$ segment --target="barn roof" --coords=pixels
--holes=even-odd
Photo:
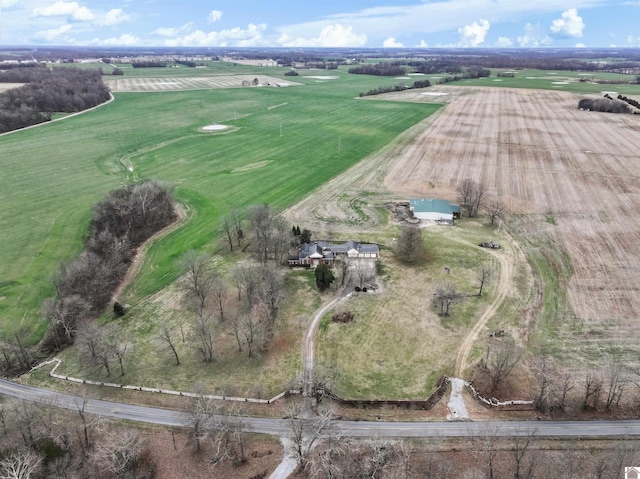
[[[413,211],[417,213],[424,212],[422,213],[431,212],[446,214],[460,213],[460,206],[452,204],[449,201],[437,199],[414,199],[410,201],[410,205]]]

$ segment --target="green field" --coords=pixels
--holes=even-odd
[[[490,77],[446,83],[450,85],[466,85],[500,87],[555,90],[582,93],[602,94],[606,92],[611,91],[626,95],[640,95],[640,84],[608,84],[598,83],[598,81],[614,81],[627,82],[635,80],[635,76],[612,73],[588,72],[534,70],[530,69],[514,71],[515,77],[511,78],[505,77],[497,77],[498,73],[513,70],[503,69],[493,69]],[[435,76],[427,76],[433,83],[437,82],[438,78],[447,75],[439,75]],[[589,81],[579,81],[584,77]]]
[[[126,300],[134,302],[168,284],[178,275],[173,261],[188,248],[211,249],[221,215],[230,209],[265,202],[282,209],[383,146],[406,129],[433,113],[440,106],[399,102],[361,101],[355,98],[359,92],[388,83],[388,79],[352,76],[340,71],[338,80],[325,81],[299,77],[292,78],[305,86],[278,89],[272,88],[221,89],[166,93],[117,94],[115,102],[85,114],[1,137],[0,216],[0,329],[5,336],[20,326],[36,342],[46,327],[37,314],[43,300],[54,292],[50,280],[58,265],[80,251],[91,208],[108,191],[134,179],[151,178],[176,183],[176,196],[188,209],[192,218],[187,224],[152,246],[140,275],[130,289]],[[198,128],[218,122],[235,128],[228,134],[201,133]],[[225,72],[249,73],[252,67],[224,65]],[[287,69],[253,69],[253,71],[278,77]],[[269,162],[259,169],[236,170],[260,162]],[[163,69],[162,74],[183,73],[186,69]],[[313,72],[309,75],[329,75],[333,72]],[[149,75],[159,73],[139,69]],[[200,73],[206,69],[187,69]]]

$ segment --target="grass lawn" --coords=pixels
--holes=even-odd
[[[452,374],[459,347],[469,330],[492,301],[500,272],[500,264],[489,254],[475,245],[487,234],[487,228],[472,220],[462,220],[454,228],[440,227],[425,229],[423,234],[429,259],[423,266],[407,266],[397,263],[389,250],[383,257],[385,279],[381,293],[358,295],[338,307],[338,311],[350,310],[356,319],[350,324],[333,323],[330,318],[336,311],[329,312],[321,321],[317,347],[318,363],[321,369],[335,372],[336,393],[352,398],[412,399],[427,398],[433,391],[441,374]],[[471,295],[452,306],[452,315],[440,318],[431,304],[435,287],[446,280],[452,282],[460,293]],[[481,298],[473,296],[478,290],[477,272],[484,263],[490,266],[494,276]],[[492,237],[500,238],[499,234],[492,229]],[[450,275],[443,271],[445,266],[450,269]]]
[[[0,137],[4,173],[0,178],[0,197],[4,202],[0,215],[0,247],[4,253],[0,269],[0,328],[6,335],[19,325],[32,342],[39,339],[46,326],[37,316],[42,301],[53,292],[50,279],[58,264],[80,251],[91,208],[108,191],[132,179],[151,178],[176,183],[176,196],[191,210],[192,221],[153,245],[140,275],[128,290],[127,301],[135,302],[175,280],[174,260],[187,249],[206,249],[216,233],[220,216],[230,209],[266,202],[282,209],[389,142],[401,132],[433,113],[439,106],[389,102],[364,102],[355,98],[359,92],[384,83],[384,79],[350,76],[342,72],[338,81],[320,83],[308,78],[305,86],[285,88],[258,88],[116,95],[116,101],[90,113]],[[200,133],[199,128],[214,123],[225,123],[238,129],[228,134]],[[237,169],[262,162],[264,167],[242,171]],[[236,66],[241,73],[252,67]],[[181,69],[167,69],[168,73]]]

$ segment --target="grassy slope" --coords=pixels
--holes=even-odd
[[[20,322],[29,328],[34,341],[46,326],[37,319],[40,304],[52,291],[49,279],[57,264],[79,251],[92,204],[101,199],[105,193],[134,176],[176,182],[178,196],[195,215],[189,223],[153,246],[140,276],[129,291],[132,301],[159,289],[175,278],[174,259],[186,249],[204,247],[215,233],[220,215],[229,209],[266,201],[283,208],[392,140],[398,134],[435,111],[436,106],[385,102],[363,102],[354,98],[359,92],[384,83],[385,79],[349,76],[340,72],[341,80],[319,84],[316,79],[294,78],[308,86],[282,89],[260,88],[167,93],[118,94],[115,102],[85,115],[0,137],[2,175],[0,179],[0,197],[3,206],[0,212],[0,250],[4,251],[0,271],[0,330],[7,332]],[[210,123],[224,123],[241,128],[230,134],[202,134],[197,129]],[[265,160],[271,162],[262,168],[234,174],[232,169]],[[268,69],[270,75],[282,74],[285,69]],[[285,104],[270,111],[269,106]],[[124,166],[133,165],[133,174]],[[247,73],[248,66],[237,71]]]

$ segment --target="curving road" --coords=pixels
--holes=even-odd
[[[475,422],[382,422],[360,421],[336,421],[335,424],[343,436],[356,437],[416,438],[430,438],[463,437],[475,435],[512,436],[533,434],[539,437],[597,437],[640,436],[640,420],[599,420],[597,421],[497,421]],[[86,412],[114,418],[167,426],[187,427],[187,413],[173,410],[91,399],[86,401],[84,408]],[[76,410],[83,400],[81,397],[61,393],[0,379],[0,394],[10,397],[66,409]],[[283,437],[289,435],[289,426],[287,421],[283,419],[249,417],[241,418],[245,432],[263,433]]]

